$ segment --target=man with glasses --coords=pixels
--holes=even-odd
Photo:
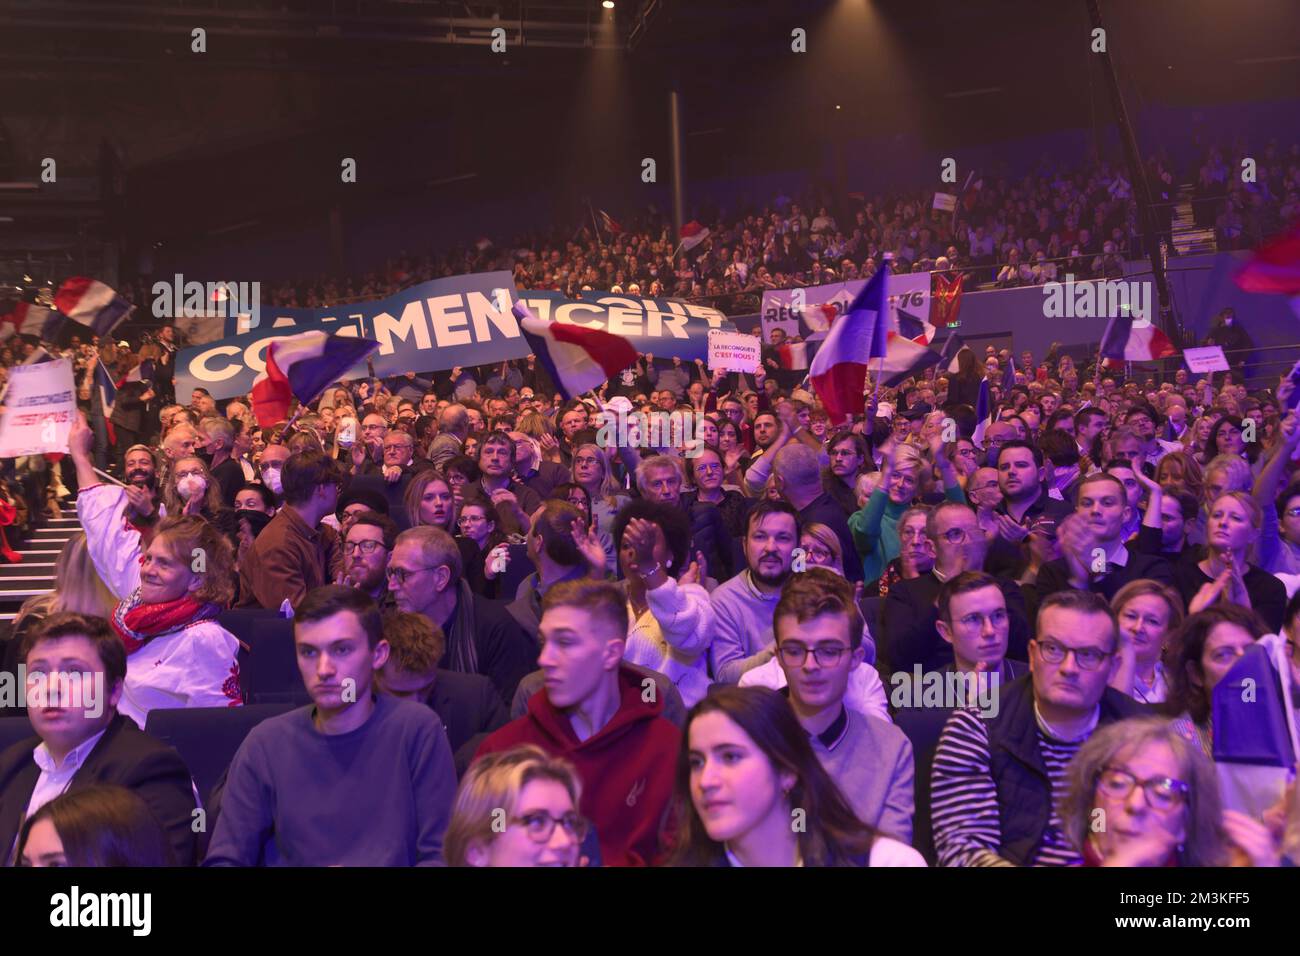
[[[848,799],[859,819],[886,835],[910,844],[914,806],[914,772],[911,746],[906,736],[889,722],[845,706],[851,673],[863,665],[862,622],[850,583],[825,568],[814,568],[790,578],[783,587],[774,612],[776,654],[786,678],[786,691],[793,712],[808,735],[818,759]]]
[[[984,437],[984,449],[986,453],[986,461],[989,466],[996,468],[998,456],[1003,445],[1009,442],[1018,440],[1018,432],[1015,427],[1005,421],[997,421],[987,427]]]
[[[344,533],[343,553],[344,557],[343,582],[367,593],[384,612],[395,609],[395,602],[387,586],[386,568],[399,531],[395,522],[385,515],[372,511],[364,511],[351,519]]]
[[[1184,449],[1181,442],[1163,440],[1157,437],[1157,427],[1164,424],[1151,404],[1139,403],[1130,408],[1124,420],[1124,427],[1135,435],[1141,443],[1139,451],[1139,464],[1145,463],[1153,469],[1166,454]]]
[[[406,530],[397,536],[385,573],[397,608],[404,612],[422,614],[446,636],[446,656],[442,666],[458,672],[483,674],[492,680],[503,700],[511,700],[519,680],[534,669],[537,654],[536,643],[524,633],[502,604],[476,596],[464,580],[461,553],[455,539],[439,528],[423,526]]]
[[[389,425],[383,415],[376,412],[370,412],[362,418],[360,440],[355,443],[351,450],[353,469],[353,474],[378,474],[382,472],[384,461],[384,441],[389,431]]]
[[[1030,644],[1030,675],[1001,689],[997,715],[984,720],[975,710],[959,708],[950,716],[935,752],[931,792],[935,846],[941,866],[1078,866],[1084,861],[1067,837],[1058,807],[1068,788],[1067,769],[1072,758],[1097,727],[1142,713],[1141,704],[1107,686],[1117,661],[1118,629],[1114,613],[1102,596],[1082,591],[1063,591],[1047,596],[1038,613],[1037,636]]]
[[[883,605],[881,636],[879,642],[879,668],[890,673],[909,673],[919,665],[923,671],[938,671],[954,664],[954,647],[938,627],[942,617],[936,605],[943,586],[963,573],[983,571],[990,540],[969,506],[955,502],[944,502],[931,511],[926,521],[926,532],[935,550],[935,563],[932,570],[913,579],[894,582]],[[1025,660],[1030,633],[1024,596],[1015,580],[1005,577],[996,580],[1008,615],[1008,643],[1002,654],[1020,660]]]
[[[321,520],[336,511],[342,479],[338,463],[319,450],[311,449],[289,456],[285,461],[281,473],[284,505],[256,538],[240,564],[240,605],[279,610],[286,600],[292,605],[302,600],[310,590],[333,581],[341,571],[343,558],[337,533]]]

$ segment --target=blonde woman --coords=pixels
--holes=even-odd
[[[80,531],[68,540],[55,562],[55,586],[52,592],[27,599],[17,613],[5,654],[5,671],[16,674],[17,651],[24,635],[41,624],[46,618],[55,613],[70,612],[103,618],[111,616],[117,600],[99,575],[90,554],[85,533]],[[21,713],[25,711],[22,701],[17,701],[11,713]]]
[[[614,520],[620,510],[630,500],[630,496],[618,484],[613,475],[608,451],[593,442],[578,446],[574,453],[571,471],[572,481],[587,491],[591,501],[591,515],[599,538],[611,544],[607,550],[607,567],[611,572],[617,568],[617,558],[612,545]]]
[[[470,767],[459,786],[449,825],[444,838],[444,859],[452,867],[573,867],[586,863],[579,854],[590,825],[578,812],[582,785],[571,763],[548,755],[535,745],[523,745],[478,758]]]
[[[1128,583],[1117,592],[1110,604],[1119,621],[1119,641],[1118,662],[1109,682],[1110,686],[1144,703],[1152,704],[1163,703],[1169,695],[1169,683],[1162,659],[1172,636],[1182,625],[1184,618],[1184,604],[1177,591],[1165,584],[1149,579],[1138,579]]]

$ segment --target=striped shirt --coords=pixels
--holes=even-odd
[[[944,727],[934,758],[931,791],[931,811],[935,845],[940,866],[1013,866],[1012,862],[999,854],[1002,839],[996,782],[992,777],[987,725],[974,711],[956,709]],[[1052,784],[1052,809],[1049,822],[1031,865],[1038,866],[1082,865],[1082,858],[1066,837],[1058,809],[1068,786],[1066,768],[1083,742],[1064,743],[1049,737],[1039,728],[1037,732],[1038,749]]]

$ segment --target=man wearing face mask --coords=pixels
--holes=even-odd
[[[220,417],[207,417],[200,422],[200,431],[206,442],[206,447],[201,456],[207,462],[213,478],[219,486],[222,503],[228,506],[233,504],[235,494],[244,481],[243,471],[237,460],[232,457],[236,430],[228,418]]]
[[[257,465],[260,476],[261,482],[277,495],[283,494],[282,475],[282,469],[284,462],[291,456],[288,450],[284,445],[276,444],[266,446]]]

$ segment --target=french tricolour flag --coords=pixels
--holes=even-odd
[[[1114,362],[1134,361],[1139,362],[1148,362],[1175,355],[1177,351],[1164,333],[1151,323],[1135,328],[1133,314],[1123,312],[1111,319],[1103,336],[1100,352],[1104,359]]]
[[[565,323],[541,321],[522,302],[516,302],[512,309],[530,346],[566,401],[582,393],[595,389],[635,363],[636,351],[627,339],[604,331]]]
[[[63,316],[51,309],[31,303],[19,302],[13,311],[0,318],[0,341],[4,341],[18,334],[34,336],[46,341],[52,341],[65,320]]]
[[[260,427],[270,427],[287,419],[292,399],[297,398],[300,403],[307,404],[321,394],[327,386],[345,377],[346,373],[379,349],[379,342],[354,337],[330,335],[318,329],[274,340],[267,349],[265,371],[255,379],[252,388],[254,411]]]
[[[96,280],[84,277],[74,277],[65,281],[60,287],[54,298],[55,305],[61,313],[70,319],[90,328],[92,332],[101,337],[111,334],[131,313],[133,306],[111,288]]]
[[[840,424],[862,411],[865,382],[870,359],[885,357],[888,320],[886,304],[887,265],[883,265],[864,286],[842,316],[833,323],[811,363],[810,377],[813,388],[820,397],[833,424]]]

